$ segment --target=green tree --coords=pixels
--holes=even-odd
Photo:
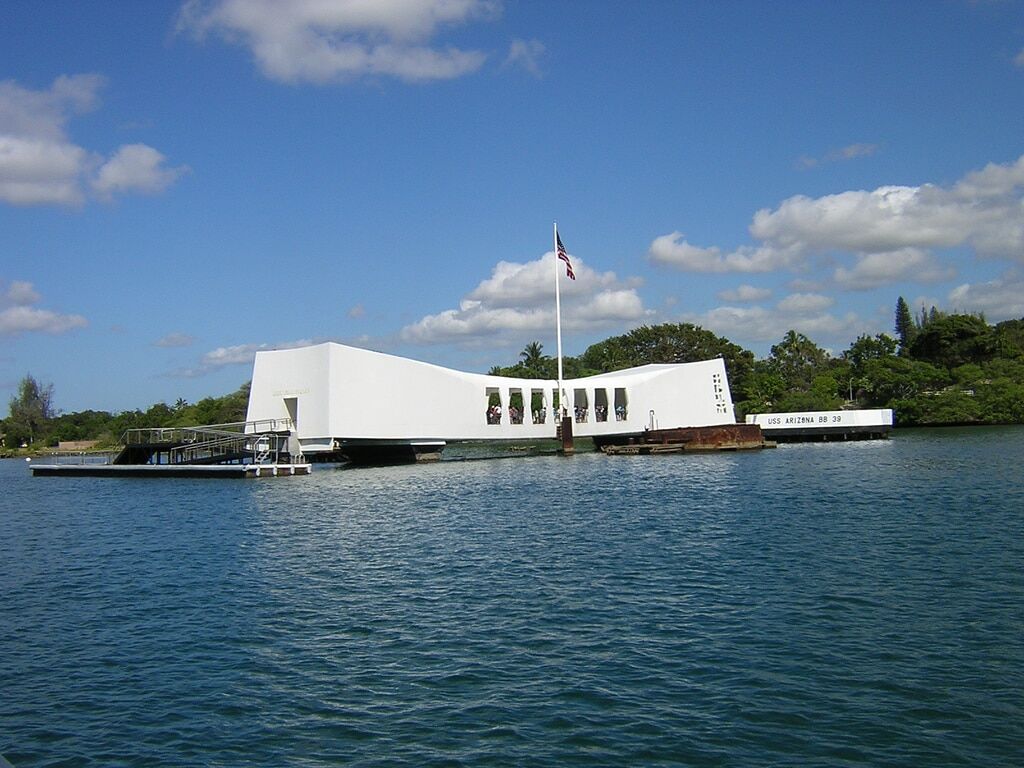
[[[751,371],[746,380],[745,392],[746,396],[744,400],[737,402],[737,415],[741,420],[747,413],[761,413],[774,411],[778,402],[786,390],[786,382],[776,371],[772,370],[766,361],[759,360],[754,363]]]
[[[815,376],[807,389],[787,390],[780,396],[776,409],[780,412],[812,411],[821,410],[837,410],[842,404],[842,399],[836,395],[838,387],[836,379],[830,374],[820,374]]]
[[[772,346],[768,360],[770,367],[781,376],[790,390],[809,391],[815,377],[826,372],[829,358],[828,353],[803,334],[790,329],[779,344]]]
[[[627,333],[590,346],[580,358],[584,369],[597,373],[654,363],[680,363],[701,361],[719,357],[724,359],[734,401],[745,399],[746,379],[752,371],[754,360],[753,353],[701,327],[688,323],[667,323],[655,326],[643,326]]]
[[[866,362],[870,360],[886,358],[895,355],[897,348],[897,340],[885,334],[878,334],[873,337],[861,334],[841,356],[848,361],[855,375],[860,375]]]
[[[861,390],[868,405],[875,407],[895,407],[895,401],[906,401],[928,396],[948,385],[950,380],[948,372],[928,363],[901,357],[890,357],[871,360],[864,365],[864,374],[861,384]]]
[[[909,354],[910,345],[912,344],[917,331],[910,309],[903,297],[904,296],[900,296],[897,302],[895,316],[895,327],[896,337],[898,341],[900,354],[905,356]]]
[[[22,443],[32,445],[46,439],[46,431],[50,421],[55,415],[53,404],[53,384],[40,384],[31,374],[27,374],[19,383],[18,392],[9,402],[9,415],[6,421],[5,438],[8,447],[19,447]]]
[[[539,342],[533,341],[528,344],[520,354],[520,363],[525,370],[525,378],[544,378],[548,372],[550,365],[550,359],[543,354],[543,346]]]
[[[910,348],[911,357],[949,369],[968,363],[976,363],[990,360],[996,352],[996,337],[994,331],[983,318],[971,315],[954,314],[956,315],[943,315],[929,322],[917,335]]]
[[[1024,358],[1024,319],[1002,321],[994,327],[996,353],[1000,358],[1015,359]]]

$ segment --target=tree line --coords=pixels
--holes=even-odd
[[[579,378],[651,363],[683,363],[723,357],[739,421],[748,413],[834,410],[845,407],[894,409],[898,425],[996,424],[1024,423],[1024,319],[989,324],[981,315],[945,313],[933,307],[914,316],[902,296],[895,305],[894,334],[861,335],[843,352],[834,356],[803,334],[790,329],[764,359],[712,332],[687,322],[644,326],[589,346],[580,356],[563,358],[564,378]],[[8,417],[0,422],[0,433],[7,448],[56,446],[59,441],[95,440],[112,445],[130,428],[188,426],[237,422],[245,419],[250,383],[223,397],[208,397],[192,405],[180,398],[173,406],[160,402],[147,409],[115,413],[89,410],[64,414],[55,410],[53,387],[27,375],[10,401]],[[557,361],[543,352],[543,346],[535,341],[527,345],[513,366],[494,366],[488,373],[507,377],[556,379]]]
[[[234,392],[221,397],[207,397],[192,405],[180,397],[173,406],[162,402],[154,404],[144,411],[138,409],[116,413],[105,411],[87,410],[62,414],[53,407],[53,385],[40,383],[29,373],[20,382],[17,394],[10,399],[8,417],[0,422],[2,445],[7,449],[55,447],[62,441],[98,440],[100,447],[114,446],[128,429],[206,425],[240,422],[245,419],[250,386],[247,382]]]
[[[1024,423],[1024,318],[991,325],[980,315],[945,313],[933,307],[914,316],[903,297],[898,297],[893,334],[861,335],[844,352],[834,356],[803,334],[790,329],[763,360],[725,338],[690,323],[645,326],[591,345],[581,356],[562,358],[565,378],[577,378],[652,363],[685,363],[719,357],[724,358],[738,420],[751,413],[832,410],[843,408],[893,408],[899,425],[935,425]],[[508,367],[495,366],[489,373],[502,376],[555,379],[558,361],[543,354],[543,346],[534,341],[521,352],[519,361]]]

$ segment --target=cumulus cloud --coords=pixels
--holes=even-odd
[[[501,6],[492,0],[382,0],[328,3],[321,0],[188,0],[178,17],[178,30],[190,31],[199,39],[212,32],[231,42],[241,44],[248,48],[265,76],[278,81],[323,83],[367,76],[386,76],[412,82],[457,78],[480,69],[487,56],[484,52],[431,44],[442,28],[495,17]]]
[[[734,289],[726,290],[717,293],[716,296],[722,301],[734,303],[741,303],[761,301],[770,297],[772,292],[769,288],[759,288],[751,285],[743,284]]]
[[[814,339],[846,343],[848,339],[868,330],[868,325],[852,312],[836,315],[827,311],[834,303],[830,297],[811,294],[792,294],[779,301],[774,307],[756,306],[741,307],[731,306],[718,307],[703,313],[686,315],[683,319],[692,322],[733,340],[740,340],[744,343],[778,341],[790,330],[796,330]]]
[[[33,306],[39,302],[41,297],[34,289],[31,283],[20,281],[13,281],[5,290],[0,283],[0,336],[14,336],[23,333],[36,332],[59,334],[88,324],[85,318],[75,314],[63,314]]]
[[[686,242],[682,233],[676,231],[654,239],[649,250],[649,258],[653,263],[676,268],[684,271],[714,273],[757,273],[773,271],[791,266],[800,253],[792,247],[776,248],[769,245],[762,247],[742,247],[730,253],[725,253],[717,247],[703,248]]]
[[[990,322],[998,322],[1003,320],[1024,318],[1024,277],[1018,274],[1010,273],[999,279],[982,283],[972,284],[966,283],[956,287],[949,294],[949,302],[954,311],[971,312],[983,312]]]
[[[951,267],[941,264],[935,256],[929,252],[918,248],[904,248],[897,251],[861,254],[852,268],[838,267],[834,273],[834,279],[838,285],[849,290],[867,290],[895,283],[902,280],[913,280],[924,283],[933,283],[951,279],[956,272]]]
[[[545,333],[554,328],[554,283],[555,257],[552,251],[529,263],[498,262],[488,279],[484,280],[461,301],[459,307],[428,316],[402,329],[400,338],[409,343],[424,344],[453,342],[472,344],[497,338],[513,339],[529,333]],[[636,291],[637,281],[619,280],[612,272],[598,273],[574,255],[570,255],[577,280],[561,280],[562,327],[567,330],[590,330],[642,319],[650,315]]]
[[[1024,156],[1008,164],[992,164],[970,173],[953,185],[883,186],[871,191],[848,191],[816,198],[799,195],[783,201],[776,209],[761,209],[754,214],[749,233],[759,242],[727,253],[717,246],[705,247],[689,244],[678,231],[654,239],[648,252],[651,262],[693,272],[736,273],[802,269],[814,259],[841,252],[857,254],[858,262],[855,267],[836,272],[836,279],[845,287],[860,289],[885,284],[885,259],[896,253],[898,264],[888,266],[893,278],[946,279],[950,274],[930,258],[933,250],[967,246],[980,256],[1024,261]],[[911,262],[928,268],[918,272],[906,266]]]
[[[184,167],[174,168],[166,168],[164,155],[151,147],[143,144],[124,145],[106,162],[101,166],[92,182],[92,186],[99,196],[108,199],[117,192],[135,191],[147,194],[155,194],[169,186],[188,170]]]
[[[94,73],[58,77],[48,89],[37,91],[25,88],[10,80],[0,82],[0,200],[15,205],[57,205],[76,206],[85,203],[88,189],[108,200],[113,193],[130,191],[157,192],[173,182],[185,169],[166,169],[163,155],[144,144],[124,145],[108,159],[73,143],[66,133],[66,125],[72,116],[94,109],[105,80]]]

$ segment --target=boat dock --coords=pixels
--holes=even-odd
[[[257,478],[266,477],[281,477],[310,474],[311,464],[305,461],[288,419],[190,427],[140,429],[129,430],[121,437],[121,448],[117,453],[102,457],[84,455],[62,458],[51,463],[33,462],[29,465],[33,475],[46,476]]]

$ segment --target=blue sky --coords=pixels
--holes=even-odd
[[[934,0],[895,2],[500,2],[489,0],[210,0],[206,2],[7,2],[0,15],[0,392],[4,406],[26,372],[54,385],[58,408],[120,410],[228,393],[248,379],[255,350],[334,340],[476,372],[512,363],[531,340],[555,353],[552,223],[556,219],[578,279],[562,282],[564,352],[574,356],[594,342],[644,324],[693,321],[763,355],[792,328],[838,354],[861,333],[892,332],[895,301],[984,314],[991,321],[1024,317],[1024,1]]]

